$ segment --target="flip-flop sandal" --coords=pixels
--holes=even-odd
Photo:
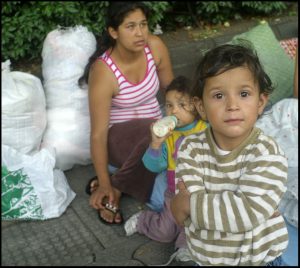
[[[120,209],[113,206],[108,203],[105,204],[105,209],[110,211],[111,212],[115,215],[118,213],[120,214],[121,221],[119,222],[114,222],[116,221],[110,222],[107,221],[103,218],[102,218],[98,210],[98,216],[100,221],[103,223],[107,225],[119,225],[123,224],[123,217]]]
[[[88,181],[88,183],[85,188],[85,192],[89,195],[91,195],[92,191],[91,193],[91,183],[96,180],[97,180],[97,176],[96,176],[92,178]]]

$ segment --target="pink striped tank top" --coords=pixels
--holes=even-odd
[[[154,60],[149,47],[145,46],[144,50],[147,61],[147,70],[144,78],[139,84],[134,84],[128,81],[108,54],[105,52],[99,59],[106,63],[115,75],[118,82],[119,94],[112,98],[109,127],[116,123],[128,121],[133,119],[150,118],[158,119],[162,117],[162,115],[156,95],[159,89],[159,81]]]

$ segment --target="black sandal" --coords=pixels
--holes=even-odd
[[[98,216],[100,221],[105,224],[108,225],[119,225],[123,224],[123,216],[120,209],[111,205],[108,203],[105,204],[105,209],[110,211],[111,212],[115,215],[118,213],[120,214],[121,221],[119,222],[114,222],[116,221],[110,222],[106,221],[105,219],[101,217],[100,213],[99,212],[101,211],[98,211]]]
[[[96,176],[92,178],[88,181],[88,183],[85,188],[85,192],[89,195],[91,195],[91,183],[95,180],[97,180],[97,176]]]

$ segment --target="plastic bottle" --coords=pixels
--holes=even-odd
[[[178,122],[178,119],[174,116],[165,116],[167,117],[163,117],[163,118],[156,121],[153,126],[153,131],[156,136],[161,137],[165,136],[167,133],[175,128]]]

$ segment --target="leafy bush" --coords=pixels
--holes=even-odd
[[[153,29],[155,26],[157,24],[163,20],[164,19],[164,15],[167,10],[170,9],[170,3],[165,1],[144,1],[145,5],[151,10],[150,14],[149,23],[150,29]]]
[[[263,14],[270,14],[274,12],[275,13],[280,13],[284,10],[286,9],[286,4],[282,2],[278,1],[267,1],[263,2],[259,1],[249,1],[245,2],[240,2],[240,8],[245,12],[251,14],[258,14],[256,13]]]
[[[92,2],[86,2],[82,1],[76,2],[24,2],[4,2],[2,10],[2,60],[9,58],[15,60],[25,57],[32,59],[40,56],[42,50],[43,42],[49,32],[59,27],[69,27],[77,25],[84,25],[96,35],[100,34],[103,30],[104,26],[104,18],[106,9],[109,3],[108,1]]]
[[[66,27],[71,27],[77,25],[84,25],[97,36],[101,35],[105,25],[104,18],[109,1],[96,1],[98,2],[80,1],[76,2],[72,1],[33,2],[33,1],[26,2],[16,1],[2,3],[2,61],[7,59],[16,60],[24,58],[32,59],[40,57],[44,40],[49,32],[55,29],[59,26]],[[153,11],[149,24],[152,28],[163,19],[164,12],[168,7],[168,2],[147,2],[144,3]]]
[[[7,2],[2,2],[2,61],[8,59],[15,61],[26,58],[28,60],[35,59],[40,57],[44,40],[49,32],[55,29],[59,26],[66,27],[71,27],[77,25],[83,25],[95,34],[96,38],[101,35],[104,28],[104,19],[109,1],[68,1],[64,2],[60,1],[48,1],[44,2],[32,1],[27,2],[15,1]],[[233,18],[239,18],[247,14],[264,14],[281,13],[292,2],[274,1],[270,2],[250,1],[241,2],[225,1],[173,1],[169,2],[163,1],[143,1],[151,9],[151,17],[149,20],[150,29],[154,29],[155,25],[159,23],[163,28],[163,30],[173,30],[177,27],[188,26],[200,26],[199,21],[213,24],[222,23]]]
[[[245,16],[248,16],[253,14],[258,15],[271,15],[280,14],[291,2],[269,1],[265,2],[259,1],[218,1],[174,1],[170,2],[170,8],[167,10],[161,23],[165,29],[172,30],[176,29],[176,27],[189,26],[199,26],[205,24],[217,24],[225,22],[232,19],[240,19]]]
[[[226,21],[232,18],[233,14],[237,12],[236,7],[236,3],[238,2],[224,1],[212,1],[210,2],[204,1],[200,2],[197,2],[196,5],[197,14],[200,18],[200,19],[205,21],[209,21],[213,24],[221,23]]]
[[[278,1],[268,1],[264,2],[260,1],[240,1],[235,2],[229,1],[213,1],[209,2],[203,1],[201,2],[197,2],[196,6],[197,13],[202,20],[211,22],[213,24],[223,23],[231,19],[239,19],[245,16],[254,15],[264,15],[279,14],[286,9],[286,3]]]

